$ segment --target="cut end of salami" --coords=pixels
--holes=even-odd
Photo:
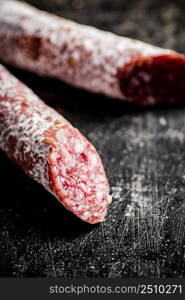
[[[100,159],[95,149],[78,130],[67,126],[52,133],[53,137],[48,134],[47,140],[52,145],[49,158],[50,164],[50,180],[51,188],[61,203],[68,209],[81,219],[91,224],[101,222],[103,221],[107,212],[107,207],[110,202],[109,187],[105,173]],[[53,144],[52,139],[56,142]]]
[[[138,57],[126,66],[119,70],[120,87],[124,95],[136,103],[144,105],[153,105],[157,103],[161,103],[165,102],[172,103],[185,103],[185,56],[181,55],[177,53],[172,53],[170,54],[166,54],[150,57]]]
[[[28,88],[8,72],[4,67],[0,65],[0,149],[4,151],[8,156],[24,170],[27,175],[41,184],[51,193],[69,210],[85,222],[92,223],[97,223],[103,221],[107,212],[107,207],[110,202],[109,187],[107,179],[100,157],[91,143],[75,128],[57,112],[49,107]]]

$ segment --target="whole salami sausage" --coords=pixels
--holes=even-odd
[[[110,202],[109,187],[105,173],[100,159],[94,147],[89,143],[85,137],[57,112],[45,104],[28,88],[8,72],[4,67],[0,65],[0,149],[2,150],[25,171],[25,173],[42,185],[58,199],[63,205],[80,218],[85,221],[91,223],[95,223],[103,221],[107,211],[107,206]]]
[[[15,1],[5,0],[0,0],[0,40],[2,41],[0,49],[0,59],[5,62],[34,72],[40,75],[55,77],[73,85],[97,93],[101,93],[107,96],[135,102],[139,104],[148,105],[152,105],[159,102],[185,102],[185,56],[179,54],[170,50],[163,49],[135,40],[118,36],[114,34],[76,23],[41,11],[26,4]]]

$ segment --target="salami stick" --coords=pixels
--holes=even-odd
[[[41,11],[26,4],[14,1],[5,0],[1,0],[0,5],[0,38],[1,40],[0,55],[1,60],[8,63],[44,76],[55,77],[73,85],[96,93],[100,93],[111,97],[133,101],[139,104],[148,105],[152,105],[159,102],[175,102],[177,103],[185,101],[185,56],[179,54],[170,50],[163,49],[135,40],[118,36],[114,34],[76,23]]]
[[[8,72],[4,67],[0,65],[0,149],[2,150],[26,172],[25,173],[42,185],[58,199],[63,205],[80,218],[85,221],[91,223],[95,223],[103,221],[107,211],[107,206],[110,201],[109,188],[105,173],[100,159],[95,149],[80,132],[76,129],[58,113],[45,104],[28,88]]]

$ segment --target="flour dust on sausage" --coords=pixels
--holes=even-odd
[[[45,104],[27,87],[7,71],[4,67],[0,65],[0,149],[2,150],[25,171],[25,173],[42,185],[58,199],[63,205],[77,216],[83,220],[90,223],[95,223],[103,221],[107,211],[107,207],[110,202],[109,187],[101,160],[95,149],[84,136],[57,112]]]
[[[0,59],[3,61],[18,67],[29,70],[43,76],[48,76],[60,79],[70,84],[96,93],[100,93],[111,97],[134,102],[144,105],[153,105],[159,102],[185,102],[185,56],[179,54],[167,49],[163,49],[135,40],[123,37],[88,26],[78,24],[69,20],[41,11],[27,4],[9,0],[0,0],[0,38],[2,42],[0,49]]]

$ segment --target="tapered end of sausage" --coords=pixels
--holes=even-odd
[[[125,67],[119,70],[119,74],[120,86],[123,93],[127,98],[136,103],[142,105],[153,105],[159,103],[185,103],[185,56],[172,52],[172,53],[143,58],[139,57],[139,56]]]
[[[61,203],[69,210],[82,220],[92,224],[104,221],[107,211],[107,207],[110,202],[109,187],[108,183],[102,164],[101,160],[95,149],[79,131],[71,127],[67,126],[58,130],[54,134],[55,136],[53,140],[56,141],[52,144],[49,158],[50,172],[50,179],[51,189]]]

